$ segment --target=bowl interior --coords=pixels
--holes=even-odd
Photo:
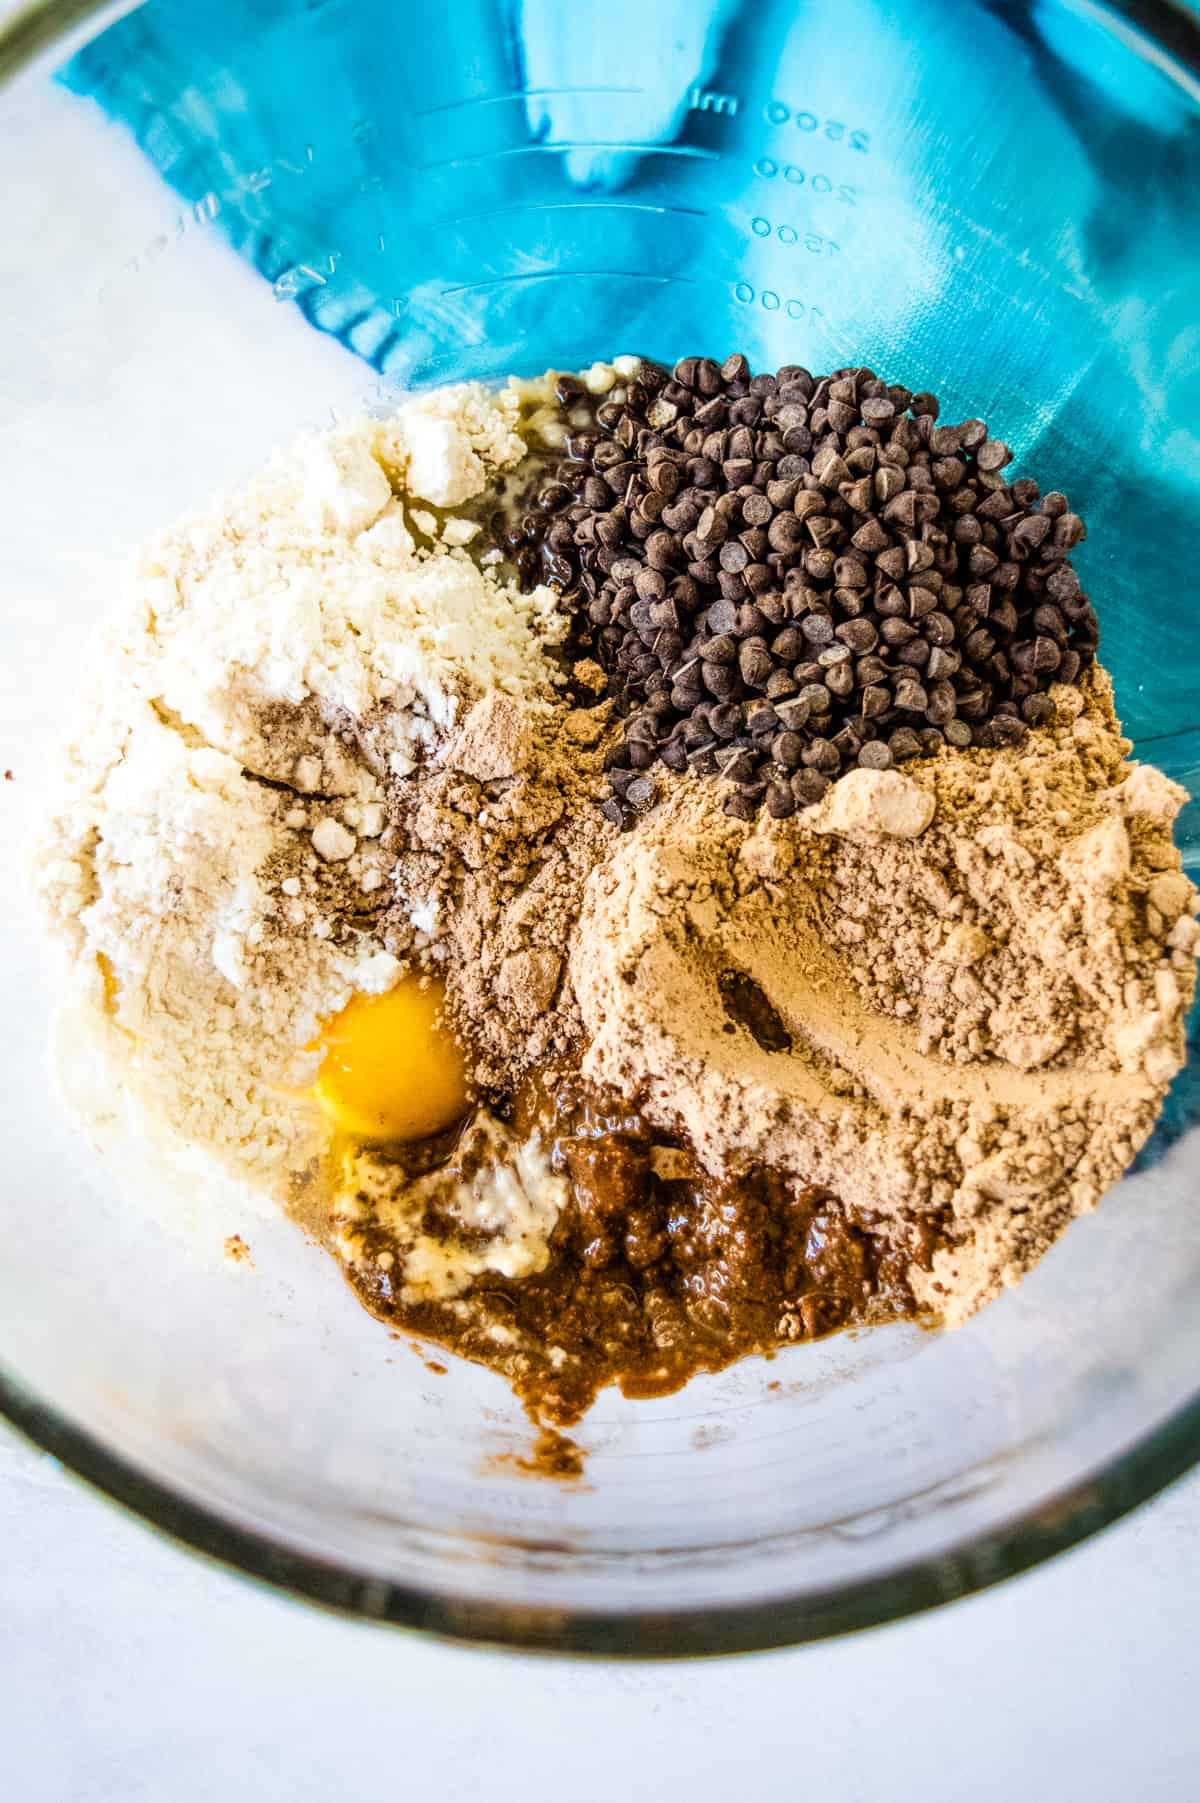
[[[1120,711],[1137,748],[1195,791],[1200,780],[1195,599],[1187,587],[1200,509],[1200,310],[1194,251],[1200,219],[1200,89],[1185,26],[1172,45],[1093,5],[714,4],[641,9],[619,0],[576,20],[551,1],[455,4],[438,17],[372,0],[349,9],[230,1],[221,13],[153,0],[84,43],[35,58],[0,96],[0,150],[14,226],[6,236],[0,378],[15,450],[7,486],[2,800],[10,843],[37,827],[48,750],[64,733],[121,549],[248,469],[291,432],[413,383],[573,366],[628,348],[663,357],[744,349],[755,365],[863,363],[942,396],[948,416],[983,415],[1043,486],[1063,486],[1090,526],[1078,563],[1099,608]],[[656,1403],[603,1398],[582,1428],[588,1480],[574,1489],[529,1480],[514,1467],[530,1429],[498,1379],[456,1363],[444,1377],[364,1315],[325,1256],[231,1195],[182,1196],[137,1177],[123,1185],[64,1121],[46,1071],[47,976],[16,857],[4,874],[0,1369],[10,1412],[139,1508],[253,1568],[367,1612],[545,1644],[681,1651],[799,1638],[904,1610],[1025,1563],[1125,1507],[1199,1454],[1200,1269],[1195,1074],[1186,1071],[1138,1168],[1022,1285],[952,1337],[898,1327],[750,1362]],[[1194,875],[1200,840],[1193,806],[1179,826]],[[232,1232],[251,1243],[253,1269],[221,1256]]]

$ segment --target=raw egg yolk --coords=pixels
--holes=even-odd
[[[355,1138],[413,1140],[428,1137],[453,1124],[469,1107],[470,1093],[463,1053],[442,1018],[444,991],[439,983],[411,976],[382,995],[358,995],[326,1025],[317,1043],[325,1049],[316,1082],[316,1095],[325,1114],[337,1129]]]

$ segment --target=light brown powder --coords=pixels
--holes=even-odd
[[[599,812],[603,750],[611,705],[577,708],[563,702],[548,715],[531,713],[511,698],[489,695],[473,708],[449,750],[444,766],[394,786],[391,805],[400,843],[394,882],[400,894],[426,896],[437,926],[425,954],[444,974],[450,1013],[472,1051],[476,1080],[486,1090],[509,1092],[527,1069],[570,1052],[582,1034],[566,961],[588,875],[618,837]],[[384,924],[384,941],[399,957],[412,953],[412,913],[398,905]]]
[[[912,1271],[918,1299],[949,1322],[961,1319],[1030,1267],[1073,1216],[1093,1206],[1143,1144],[1184,1053],[1183,1017],[1195,984],[1193,898],[1169,832],[1184,793],[1156,772],[1126,764],[1107,677],[1097,671],[1083,690],[1060,692],[1058,724],[1033,734],[1019,751],[942,753],[895,776],[839,784],[821,807],[786,823],[730,821],[714,784],[679,778],[665,804],[592,875],[570,969],[589,1043],[584,1074],[635,1096],[656,1125],[687,1135],[712,1170],[736,1170],[762,1161],[829,1188],[888,1232],[933,1216],[946,1243],[931,1272]],[[791,1036],[790,1051],[766,1046],[728,1012],[722,982],[734,970],[759,988]]]

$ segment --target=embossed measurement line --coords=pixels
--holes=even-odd
[[[662,217],[708,217],[708,210],[623,201],[564,201],[547,203],[532,201],[515,203],[501,207],[469,213],[448,215],[424,222],[429,229],[482,221],[525,212],[592,211],[642,213]]]
[[[627,271],[607,269],[565,270],[559,270],[503,275],[445,289],[441,292],[444,298],[511,284],[573,279],[617,278],[623,280],[636,280],[662,285],[674,282],[684,285],[695,285],[692,277],[653,274],[642,271]]]
[[[414,111],[411,117],[422,118],[474,107],[508,103],[530,99],[582,96],[637,96],[645,91],[639,87],[603,87],[569,86],[537,88],[529,90],[518,90],[507,93],[481,96],[443,103]]]
[[[578,150],[602,150],[611,152],[673,156],[702,160],[719,160],[721,152],[700,147],[648,142],[618,142],[597,140],[552,144],[534,143],[496,149],[469,156],[451,158],[415,166],[424,171],[467,166],[501,158],[535,154],[551,154],[566,155]]]

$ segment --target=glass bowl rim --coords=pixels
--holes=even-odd
[[[939,1554],[905,1562],[865,1580],[741,1605],[614,1613],[453,1596],[315,1557],[226,1519],[173,1490],[106,1446],[81,1425],[44,1403],[0,1364],[0,1416],[37,1448],[159,1533],[278,1592],[295,1595],[346,1617],[416,1630],[454,1642],[474,1642],[513,1650],[620,1658],[678,1658],[775,1649],[807,1643],[906,1618],[1019,1575],[1118,1521],[1200,1463],[1200,1392],[1106,1466],[1083,1476],[982,1534],[962,1537]],[[0,19],[0,84],[48,54],[57,56],[133,8],[139,0],[37,0]],[[1124,38],[1141,40],[1200,93],[1200,15],[1180,0],[1066,0]]]

